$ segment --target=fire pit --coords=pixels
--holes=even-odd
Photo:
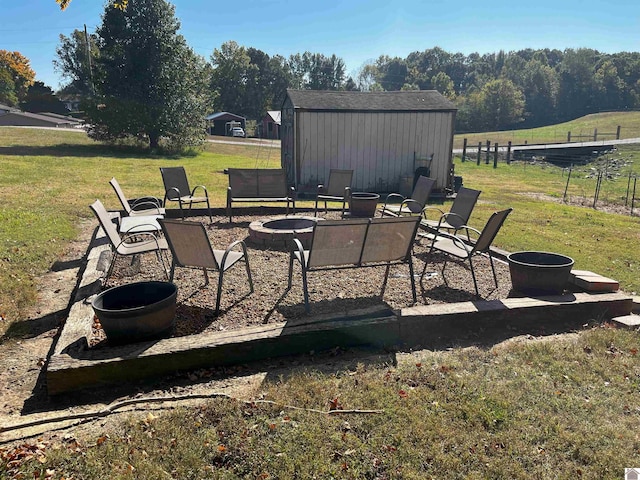
[[[305,248],[309,246],[309,243],[312,237],[313,228],[317,221],[323,220],[316,217],[300,216],[282,216],[263,219],[252,222],[249,226],[249,241],[253,244],[266,247],[281,248],[289,248],[294,237],[299,239]]]

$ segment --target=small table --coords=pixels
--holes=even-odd
[[[136,216],[125,216],[120,219],[120,223],[119,230],[121,234],[152,233],[156,233],[161,231],[161,227],[157,220],[164,217],[161,215],[138,215]]]

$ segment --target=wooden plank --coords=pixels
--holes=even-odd
[[[566,331],[568,325],[573,328],[578,328],[591,319],[604,319],[627,315],[631,312],[633,302],[630,296],[620,293],[605,293],[593,294],[584,292],[566,295],[535,298],[527,297],[487,301],[463,302],[451,304],[419,306],[402,309],[400,317],[400,337],[404,347],[422,347],[430,345],[437,340],[463,338],[473,334],[483,335],[492,330],[504,335],[512,335],[508,328],[528,329],[533,332]]]
[[[368,345],[384,348],[397,344],[399,331],[396,315],[388,315],[377,318],[368,318],[371,313],[367,313],[363,319],[336,318],[289,327],[286,322],[241,330],[234,332],[216,332],[187,337],[166,339],[154,342],[143,342],[136,344],[93,350],[75,350],[54,356],[50,359],[47,369],[47,387],[50,395],[56,395],[84,388],[108,385],[116,382],[140,380],[183,371],[214,366],[238,364],[262,359],[306,353],[313,350],[327,350],[337,346],[346,347]]]

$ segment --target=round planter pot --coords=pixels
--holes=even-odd
[[[169,282],[145,281],[114,287],[99,294],[92,302],[93,309],[100,322],[109,342],[115,344],[130,343],[158,337],[168,333],[173,327],[175,320],[177,289],[176,285]]]
[[[510,273],[513,289],[529,295],[553,295],[562,294],[575,261],[567,256],[555,253],[534,251],[513,252],[508,257]]]
[[[365,217],[367,218],[374,217],[380,195],[375,193],[359,192],[354,192],[350,194],[349,203],[349,212],[352,217]]]

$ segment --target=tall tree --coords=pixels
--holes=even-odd
[[[109,4],[105,7],[102,23],[97,32],[100,52],[96,70],[96,97],[86,109],[92,125],[88,133],[94,138],[104,140],[115,140],[128,137],[144,138],[152,149],[158,148],[161,137],[166,139],[170,147],[180,148],[200,144],[204,139],[208,88],[206,62],[188,47],[184,38],[178,32],[180,25],[175,15],[175,8],[165,0],[137,0],[132,2],[123,10],[111,8]]]
[[[11,75],[8,70],[4,69],[0,69],[0,104],[11,106],[16,106],[18,103],[18,99],[16,93],[15,84]]]
[[[251,59],[246,48],[233,41],[227,41],[219,49],[215,48],[211,58],[212,71],[211,78],[211,90],[216,92],[217,97],[215,105],[215,110],[228,111],[247,116],[247,90],[255,87],[255,78],[258,72],[258,67],[251,64]]]
[[[29,87],[33,84],[35,77],[35,72],[31,69],[29,60],[23,55],[16,51],[11,52],[6,50],[0,50],[0,71],[5,71],[10,77],[13,82],[15,91],[15,95],[20,102],[25,96]]]
[[[53,60],[54,69],[62,75],[68,82],[63,88],[68,93],[74,93],[84,95],[90,95],[94,92],[92,66],[96,64],[99,53],[97,42],[97,36],[93,34],[85,36],[85,32],[77,29],[72,32],[70,36],[60,35],[60,43],[56,50],[57,58]]]
[[[487,128],[491,130],[497,130],[506,128],[511,126],[522,120],[525,102],[523,94],[513,82],[505,78],[501,78],[487,82],[480,91],[483,112],[482,117]]]

